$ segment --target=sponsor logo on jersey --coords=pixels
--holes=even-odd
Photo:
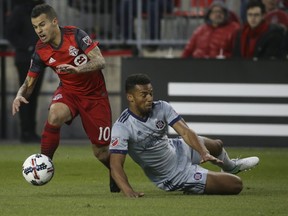
[[[157,129],[163,129],[165,126],[165,124],[163,120],[158,120],[157,122],[156,120],[156,125]]]
[[[62,98],[63,98],[62,94],[58,94],[54,96],[52,100],[55,100],[53,101],[58,100]]]
[[[50,64],[51,64],[57,61],[53,58],[51,57],[50,56],[49,63]]]
[[[111,146],[115,147],[116,146],[119,144],[119,138],[113,138],[111,142]]]
[[[86,63],[87,63],[88,59],[86,55],[85,54],[81,54],[74,59],[74,64],[77,66],[82,65]]]
[[[82,39],[84,43],[88,46],[92,44],[92,40],[88,35],[86,36]]]
[[[202,173],[196,172],[193,177],[194,177],[195,181],[196,179],[197,181],[202,179]]]
[[[74,47],[75,46],[70,46],[69,49],[69,55],[73,56],[77,56],[79,51],[80,50]]]

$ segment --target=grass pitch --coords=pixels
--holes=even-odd
[[[253,215],[274,216],[287,215],[288,199],[288,148],[226,148],[231,157],[243,157],[255,155],[260,157],[260,163],[256,169],[238,174],[244,181],[244,189],[239,195],[231,196],[205,195],[184,195],[180,192],[165,192],[158,189],[149,181],[138,166],[128,157],[126,163],[126,168],[130,182],[136,191],[144,192],[145,196],[138,199],[125,198],[122,194],[110,194],[108,184],[108,171],[93,157],[91,146],[87,144],[75,145],[60,145],[54,157],[55,173],[53,179],[45,186],[32,186],[24,180],[21,172],[22,164],[29,155],[39,152],[39,145],[4,144],[3,140],[0,144],[0,216],[13,215],[51,215],[55,216],[74,215],[115,215],[119,216],[149,215],[195,215],[248,216]],[[209,163],[205,167],[214,170],[220,170]]]

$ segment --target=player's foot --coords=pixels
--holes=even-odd
[[[117,185],[114,180],[111,176],[110,174],[110,192],[113,193],[119,193],[120,191],[120,189]]]
[[[246,171],[251,169],[255,167],[259,162],[259,158],[255,156],[254,157],[250,157],[239,159],[230,159],[235,162],[236,165],[235,168],[229,171],[226,170],[224,171],[232,174],[236,174],[242,171]]]

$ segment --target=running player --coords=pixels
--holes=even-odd
[[[28,103],[28,99],[32,92],[38,77],[43,70],[43,68],[47,66],[53,69],[60,79],[60,84],[53,97],[49,110],[48,118],[43,130],[41,142],[41,153],[46,155],[52,159],[55,152],[59,144],[60,136],[60,128],[64,123],[70,124],[76,116],[80,115],[84,129],[92,144],[94,155],[109,169],[109,151],[111,120],[111,111],[105,81],[101,70],[105,67],[105,61],[98,47],[98,42],[93,42],[87,34],[80,29],[73,26],[59,27],[58,22],[57,15],[54,9],[50,6],[46,4],[42,4],[33,8],[31,15],[31,20],[35,31],[40,39],[37,43],[35,51],[32,57],[31,64],[26,79],[21,87],[20,87],[12,105],[12,114],[15,115],[19,110],[22,103]],[[119,190],[111,178],[111,183],[110,188],[111,192],[117,192]]]
[[[237,176],[233,174],[250,169],[257,165],[259,161],[259,157],[251,157],[240,159],[230,159],[224,148],[221,140],[213,140],[205,137],[201,137],[196,134],[167,102],[163,101],[153,101],[153,88],[150,80],[146,75],[140,74],[135,74],[127,78],[125,87],[127,98],[129,104],[128,109],[124,110],[113,126],[112,131],[110,147],[110,159],[111,173],[117,184],[126,197],[142,197],[144,193],[134,191],[123,168],[127,152],[135,162],[140,165],[149,179],[159,188],[168,191],[180,190],[187,194],[239,194],[242,190],[242,180]],[[197,164],[209,161],[221,167],[224,172],[213,172],[203,168]],[[168,125],[174,128],[175,130],[182,138],[169,139],[167,135]]]

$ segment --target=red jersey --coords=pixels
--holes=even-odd
[[[57,71],[56,68],[58,65],[65,64],[69,64],[75,66],[82,65],[86,63],[91,60],[87,57],[87,53],[97,46],[99,42],[93,42],[89,36],[83,31],[73,26],[66,26],[61,29],[61,44],[57,47],[53,47],[48,43],[44,43],[40,40],[37,42],[34,54],[33,54],[30,68],[28,72],[28,76],[37,77],[43,70],[47,66],[53,69],[57,73],[60,80],[60,85],[62,86],[63,90],[69,92],[84,96],[101,97],[108,97],[104,78],[101,70],[88,72],[77,74],[73,74],[65,72]]]

